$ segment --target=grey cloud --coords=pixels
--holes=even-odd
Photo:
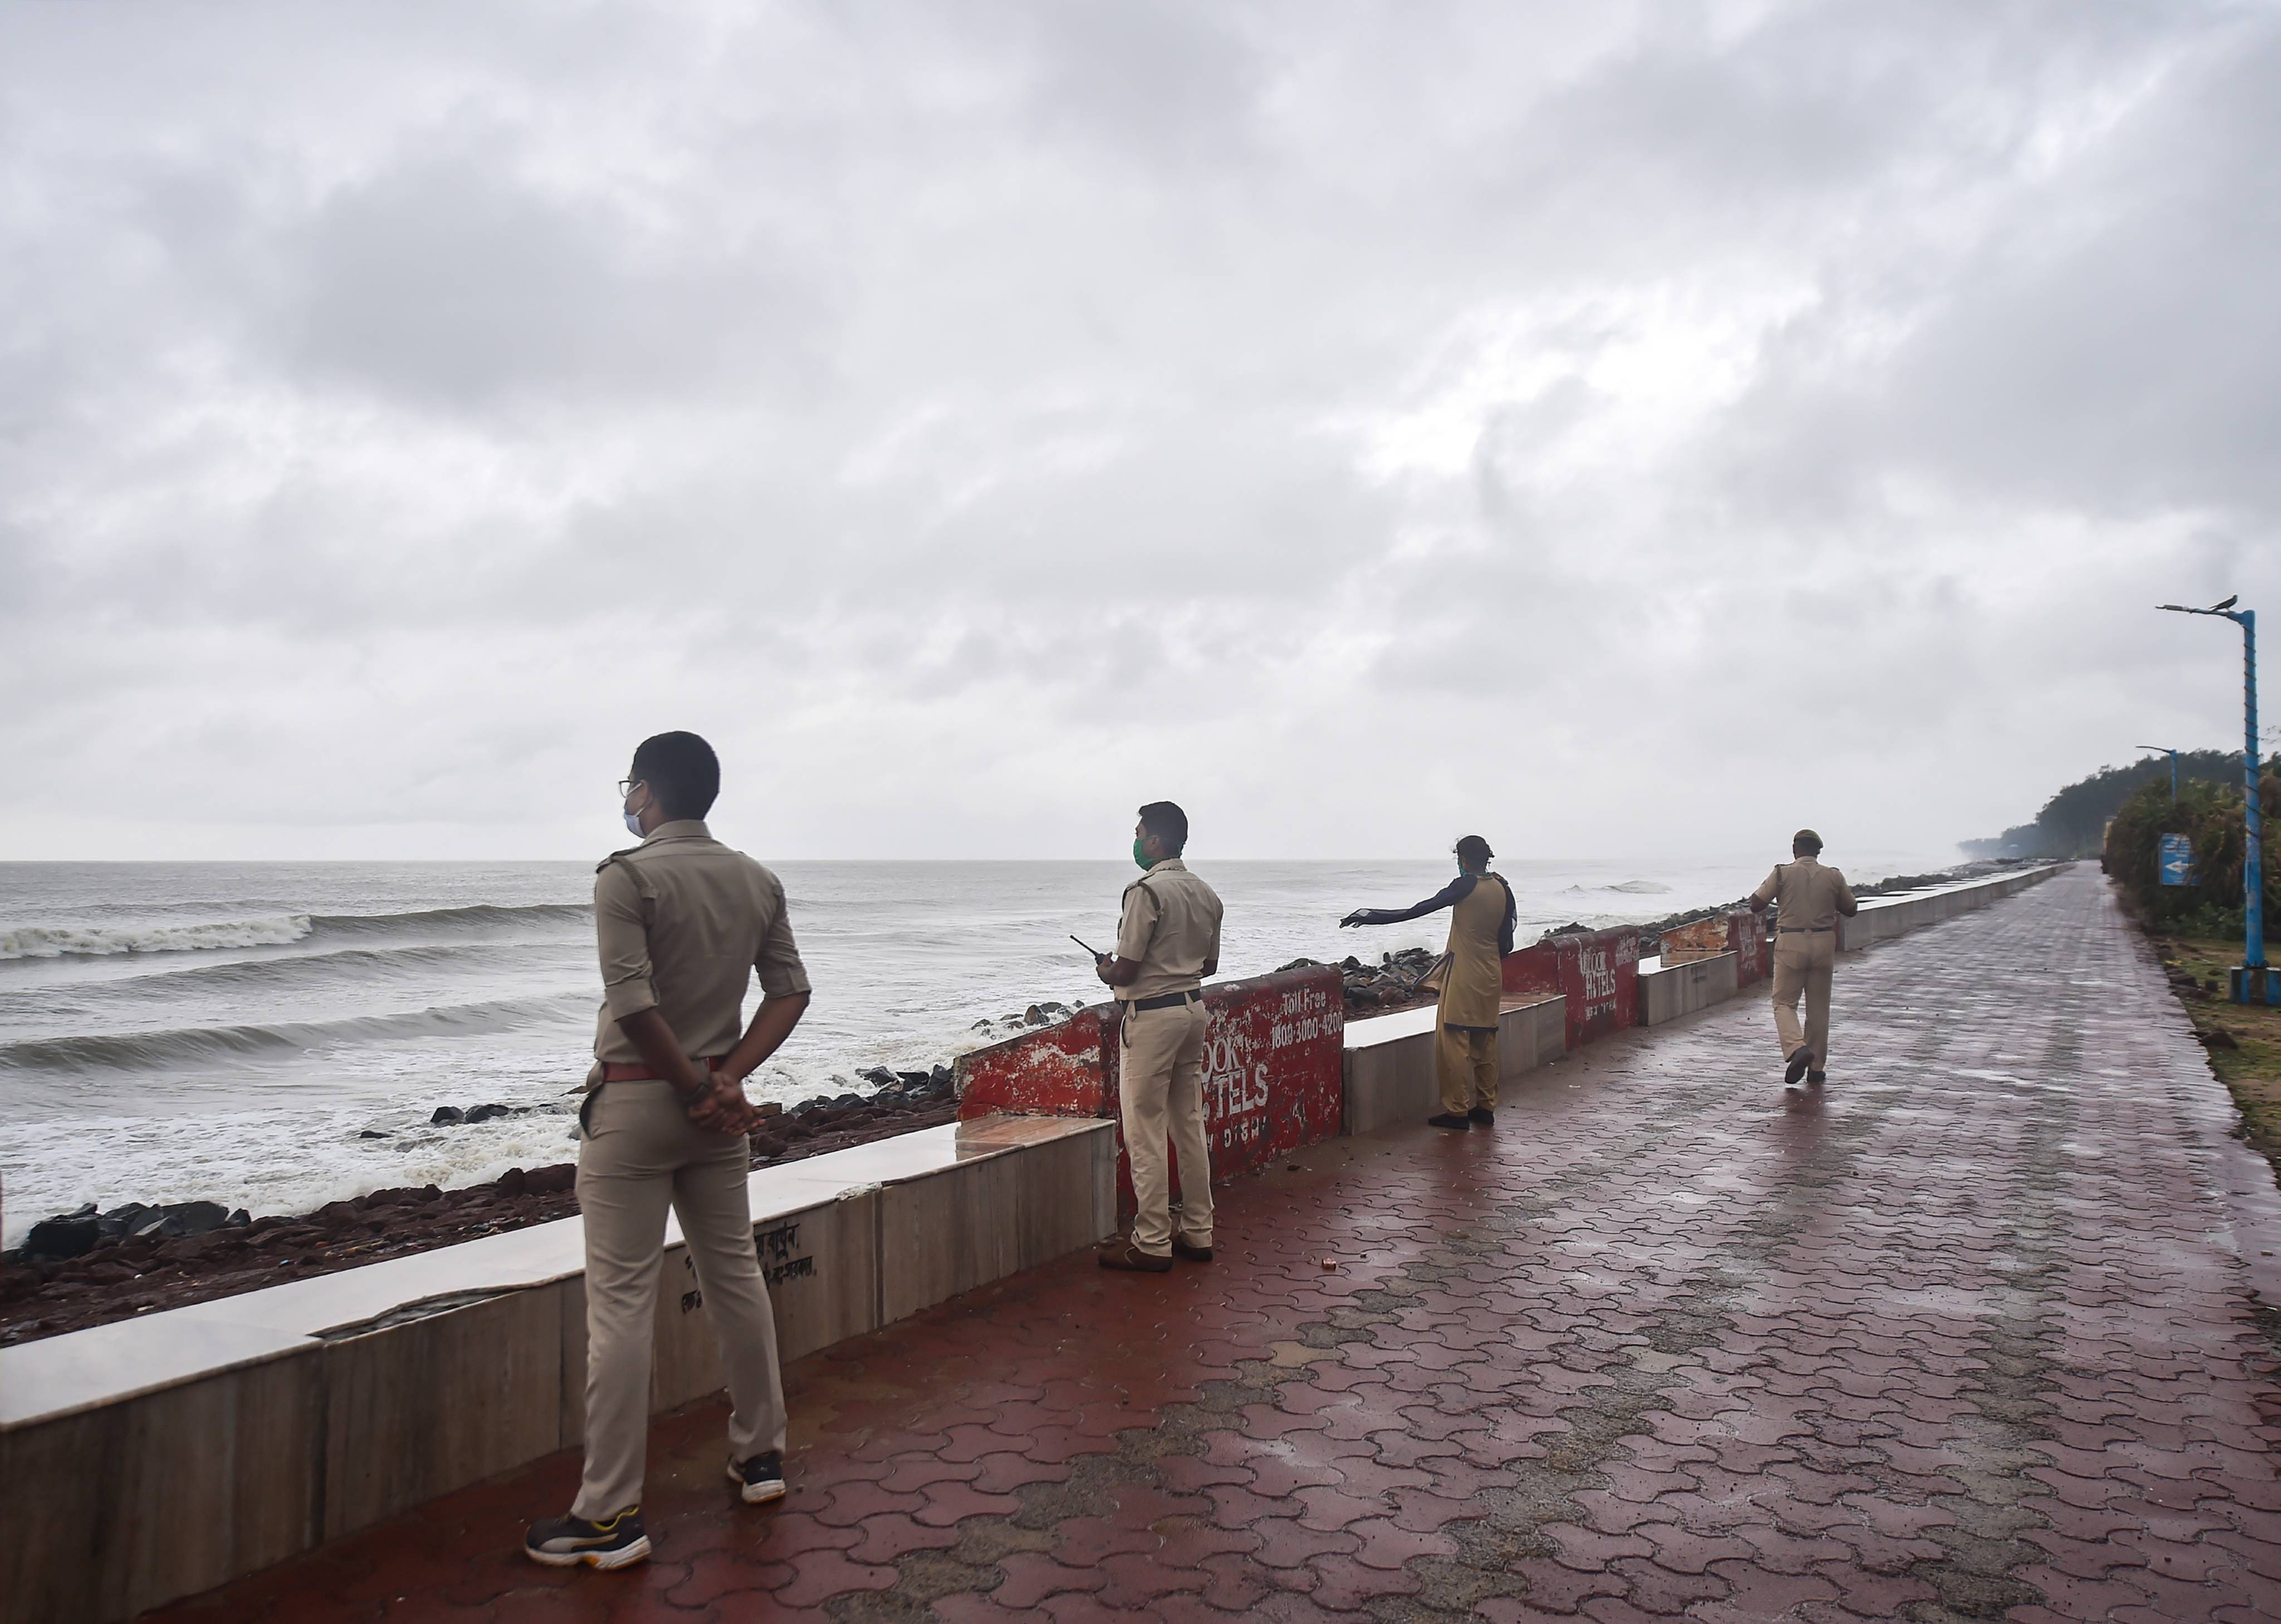
[[[2137,726],[2224,728],[2227,650],[2147,619],[2158,597],[2281,587],[2270,550],[2281,230],[2271,164],[2281,27],[2224,5],[1772,5],[1736,32],[1694,15],[1611,8],[1006,5],[955,11],[779,6],[707,29],[637,8],[345,11],[326,27],[232,6],[144,23],[197,71],[156,75],[97,15],[0,21],[0,674],[17,696],[0,747],[144,819],[228,819],[243,774],[285,774],[303,823],[402,822],[439,794],[489,813],[588,792],[630,730],[694,717],[789,782],[787,838],[985,850],[1015,774],[1024,850],[1082,821],[1101,772],[1179,774],[1227,798],[1229,838],[1264,852],[1290,827],[1332,850],[1390,850],[1486,804],[1501,829],[1574,850],[1670,838],[1673,785],[1720,781],[1790,719],[1819,719],[1856,827],[1962,835],[2015,820]],[[880,804],[882,762],[978,820],[951,831]],[[1727,838],[1757,814],[1731,797],[1690,812],[1689,837]]]
[[[468,411],[545,391],[609,391],[616,395],[715,394],[727,386],[764,397],[823,383],[827,304],[816,289],[768,256],[766,243],[727,259],[694,232],[648,243],[641,224],[600,199],[552,196],[541,187],[504,173],[481,131],[462,135],[449,154],[401,164],[327,196],[290,242],[285,347],[293,369],[403,396],[413,404]]]

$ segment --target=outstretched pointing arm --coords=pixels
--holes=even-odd
[[[1342,927],[1369,925],[1372,926],[1404,922],[1452,905],[1468,897],[1479,881],[1475,875],[1460,875],[1441,892],[1407,909],[1396,910],[1356,910],[1341,920]]]

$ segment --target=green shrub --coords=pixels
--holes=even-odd
[[[2182,783],[2174,804],[2167,780],[2146,783],[2126,798],[2107,829],[2101,864],[2159,927],[2189,935],[2238,935],[2243,927],[2245,834],[2244,797],[2240,786],[2191,781]],[[2281,927],[2281,774],[2268,771],[2262,782],[2263,907],[2267,921]],[[2160,846],[2163,835],[2185,834],[2192,843],[2197,880],[2192,885],[2166,887],[2160,882]]]

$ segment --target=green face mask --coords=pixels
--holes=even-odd
[[[1146,871],[1153,867],[1155,861],[1145,854],[1142,839],[1136,835],[1133,847],[1133,857],[1138,866]]]

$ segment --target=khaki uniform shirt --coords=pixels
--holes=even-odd
[[[1128,1001],[1200,989],[1203,965],[1218,960],[1223,904],[1216,893],[1178,858],[1161,860],[1125,890],[1116,953],[1120,959],[1140,962],[1142,969],[1133,984],[1115,989],[1117,999]]]
[[[714,840],[702,820],[678,820],[660,826],[638,847],[613,854],[598,867],[593,902],[604,991],[594,1051],[598,1062],[638,1062],[643,1057],[617,1021],[646,1009],[658,1008],[687,1056],[707,1058],[726,1054],[743,1034],[743,998],[755,970],[766,997],[809,992],[810,984],[788,923],[784,889],[777,876],[752,858]],[[599,1064],[589,1076],[589,1088],[599,1081]]]
[[[1841,872],[1824,866],[1813,858],[1800,858],[1775,867],[1753,894],[1753,900],[1777,904],[1780,928],[1826,929],[1834,927],[1840,916],[1852,917],[1859,905]]]
[[[1466,897],[1453,905],[1447,948],[1448,962],[1442,980],[1439,1020],[1445,1026],[1495,1030],[1499,1024],[1502,998],[1502,937],[1510,893],[1502,877],[1493,874],[1481,879]]]

